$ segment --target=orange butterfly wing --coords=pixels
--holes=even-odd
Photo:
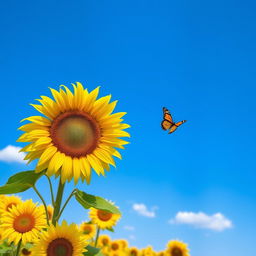
[[[170,129],[172,125],[169,121],[165,120],[164,119],[161,123],[162,129],[166,130]]]
[[[174,132],[179,126],[186,122],[186,120],[184,120],[179,122],[178,122],[173,125],[170,129],[169,134]]]
[[[173,124],[173,120],[171,115],[168,109],[164,107],[163,108],[163,112],[164,116],[163,114],[163,119],[168,121],[172,124]]]

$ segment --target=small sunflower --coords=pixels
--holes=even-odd
[[[165,251],[159,251],[161,252],[157,252],[156,255],[159,256],[165,256]]]
[[[2,216],[2,222],[3,222],[1,226],[4,230],[2,235],[3,239],[7,239],[9,243],[10,242],[14,242],[14,244],[18,244],[21,239],[24,244],[28,242],[33,242],[37,237],[39,233],[42,229],[46,227],[46,222],[45,213],[41,207],[37,207],[37,205],[33,203],[31,199],[16,206],[12,206],[12,208]]]
[[[99,228],[102,229],[112,228],[115,224],[116,226],[117,221],[120,219],[121,215],[112,213],[107,211],[91,208],[89,214],[89,216],[94,224],[98,225]]]
[[[109,247],[110,249],[110,251],[114,251],[118,252],[122,250],[122,246],[120,242],[117,240],[111,242]]]
[[[115,166],[114,156],[121,159],[121,154],[115,149],[118,148],[124,149],[123,145],[129,143],[119,138],[131,136],[123,130],[131,126],[122,123],[125,112],[112,114],[117,102],[115,101],[110,103],[111,95],[100,98],[96,100],[99,92],[99,87],[89,93],[86,88],[85,90],[80,82],[75,85],[73,84],[74,90],[73,94],[65,85],[59,91],[50,89],[54,99],[44,96],[37,100],[42,105],[30,104],[37,110],[45,116],[34,116],[22,119],[31,122],[20,127],[19,129],[25,132],[18,140],[20,142],[26,142],[30,143],[20,151],[29,152],[24,159],[30,162],[39,158],[36,168],[36,172],[40,172],[47,169],[47,176],[55,175],[61,176],[61,182],[70,181],[73,177],[76,184],[80,178],[90,184],[91,172],[92,167],[98,175],[104,175],[106,169],[108,171],[111,165]]]
[[[127,256],[126,252],[121,250],[119,251],[110,251],[108,254],[108,256]]]
[[[130,249],[129,247],[128,254],[130,256],[139,256],[140,255],[140,251],[135,247],[131,247]]]
[[[118,241],[120,245],[122,250],[129,248],[128,247],[128,243],[125,239],[122,239],[118,240]]]
[[[13,196],[3,196],[0,201],[0,215],[10,211],[10,209],[14,206],[16,206],[22,203],[22,201],[20,197],[12,195]]]
[[[83,234],[78,230],[76,224],[68,225],[64,220],[61,225],[56,224],[56,227],[53,225],[50,226],[47,231],[43,231],[35,245],[32,249],[33,255],[40,256],[82,256],[86,249],[84,249],[88,244],[84,238]]]
[[[152,246],[149,246],[147,247],[143,249],[142,248],[141,254],[144,256],[151,256],[155,255],[155,251],[154,253]]]
[[[175,240],[168,242],[167,248],[165,252],[165,255],[168,256],[190,256],[188,247],[186,246],[188,245],[180,241]]]
[[[93,239],[95,237],[96,233],[96,226],[94,224],[90,224],[86,222],[84,222],[80,224],[79,229],[84,235],[85,239],[88,240]]]
[[[108,246],[110,244],[111,240],[109,236],[104,234],[105,235],[100,235],[98,239],[98,242],[97,243],[100,248]]]

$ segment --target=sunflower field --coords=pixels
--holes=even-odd
[[[72,90],[65,86],[61,86],[59,90],[51,89],[52,98],[44,96],[37,100],[39,104],[31,104],[40,114],[23,119],[24,124],[19,128],[23,133],[17,141],[25,144],[21,151],[27,153],[25,158],[28,162],[37,161],[35,170],[19,172],[10,177],[5,184],[0,187],[0,255],[16,256],[20,255],[47,256],[104,256],[158,256],[190,256],[187,244],[181,241],[170,240],[164,248],[165,240],[162,251],[156,252],[151,246],[141,249],[129,246],[128,241],[123,239],[113,240],[107,234],[102,235],[100,231],[114,232],[113,228],[122,216],[120,209],[113,203],[99,196],[89,194],[75,187],[80,180],[90,186],[92,172],[104,176],[106,171],[110,171],[110,165],[115,166],[115,157],[122,159],[119,149],[124,149],[124,145],[130,143],[123,139],[131,136],[126,130],[130,125],[123,123],[125,112],[112,113],[118,101],[111,101],[111,95],[98,98],[99,87],[90,92],[80,83],[75,83]],[[77,202],[88,212],[88,221],[80,223],[70,223],[68,219],[64,220],[61,217],[71,198],[75,198]],[[51,205],[47,205],[45,200],[36,185],[37,181],[45,176],[49,186]],[[40,203],[29,200],[24,201],[14,194],[23,192],[29,189],[34,190],[40,199]],[[74,189],[67,198],[63,198],[65,184],[74,181]],[[58,180],[58,187],[55,192],[53,185],[53,179]]]

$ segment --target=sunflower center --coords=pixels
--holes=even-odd
[[[130,256],[137,256],[137,251],[135,250],[131,250],[130,254],[132,255]]]
[[[113,243],[111,246],[112,250],[115,250],[113,251],[118,250],[119,247],[117,243]]]
[[[181,250],[179,250],[181,249],[176,247],[174,248],[173,248],[171,252],[171,256],[183,256],[183,254]]]
[[[16,231],[20,233],[25,233],[30,231],[34,228],[35,224],[35,220],[33,216],[28,214],[23,214],[19,216],[14,220],[13,227],[15,230]]]
[[[30,251],[25,248],[24,247],[21,251],[23,255],[30,255],[31,253],[31,251]]]
[[[58,238],[54,240],[48,245],[47,252],[47,256],[72,256],[73,254],[73,247],[71,243],[67,239],[63,238]]]
[[[98,141],[100,137],[100,129],[97,122],[88,114],[80,111],[70,111],[62,114],[57,117],[53,122],[50,131],[51,137],[54,144],[61,152],[72,157],[80,157],[90,153],[97,147]]]
[[[83,233],[86,234],[90,234],[92,230],[90,226],[85,226],[83,229]]]
[[[104,238],[103,239],[102,241],[103,245],[107,245],[108,243],[108,239]]]
[[[112,213],[106,211],[100,210],[98,210],[97,213],[98,218],[103,221],[107,221],[111,219],[112,215]]]

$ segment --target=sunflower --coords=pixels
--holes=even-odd
[[[187,244],[184,243],[180,241],[175,240],[168,242],[167,248],[165,252],[166,256],[190,256],[189,251],[188,247],[187,249]]]
[[[58,255],[65,256],[83,256],[83,252],[87,250],[83,248],[88,245],[88,244],[84,238],[83,234],[77,228],[76,224],[68,225],[66,221],[63,221],[61,225],[57,224],[55,228],[54,224],[50,226],[47,231],[43,231],[35,245],[32,249],[33,255],[40,256],[54,256]]]
[[[98,242],[97,243],[100,248],[108,246],[110,244],[111,240],[109,236],[104,234],[105,235],[100,235],[98,239]]]
[[[152,246],[149,246],[147,247],[143,249],[142,248],[141,254],[144,256],[151,256],[155,255],[155,251],[154,253]]]
[[[95,237],[96,233],[96,226],[94,224],[86,223],[88,222],[84,222],[80,224],[79,229],[84,235],[85,239],[88,240],[93,239]]]
[[[115,225],[116,225],[117,221],[120,219],[121,215],[112,213],[107,211],[91,208],[89,213],[89,217],[91,218],[92,223],[97,224],[100,229],[104,229],[111,228]]]
[[[114,240],[116,241],[112,241],[110,244],[110,248],[109,246],[110,250],[110,251],[114,251],[119,252],[122,248],[122,246],[118,240]]]
[[[124,239],[120,239],[119,241],[118,239],[119,245],[120,243],[121,249],[125,250],[124,249],[128,248],[128,242]]]
[[[9,243],[10,242],[14,242],[14,244],[18,244],[21,239],[24,244],[28,242],[32,242],[36,239],[38,234],[42,229],[46,227],[46,223],[45,214],[41,207],[37,207],[37,205],[33,203],[31,199],[16,206],[12,206],[9,211],[2,215],[2,222],[3,222],[1,226],[4,230],[2,235],[3,239],[7,239]]]
[[[139,256],[140,255],[140,251],[135,247],[131,247],[130,249],[129,247],[128,254],[130,256]]]
[[[30,142],[20,151],[28,152],[24,160],[32,161],[39,158],[36,168],[36,172],[40,172],[47,169],[47,175],[50,176],[54,174],[61,177],[61,182],[70,181],[73,177],[76,184],[80,178],[90,184],[91,172],[92,167],[98,175],[105,175],[105,170],[109,171],[110,165],[116,166],[113,156],[121,158],[121,154],[115,149],[118,148],[124,149],[123,145],[129,143],[119,138],[131,136],[123,130],[131,126],[122,123],[125,112],[111,114],[116,106],[117,100],[110,103],[111,95],[100,98],[96,100],[99,92],[99,87],[89,93],[86,88],[85,90],[80,82],[74,86],[73,94],[66,86],[62,86],[59,91],[50,88],[54,100],[45,96],[41,96],[38,100],[41,105],[35,104],[31,104],[33,107],[45,116],[34,116],[22,119],[31,122],[20,127],[19,129],[25,132],[18,140],[20,142]]]
[[[10,211],[10,209],[14,206],[16,206],[22,203],[22,199],[21,201],[20,197],[12,195],[13,196],[3,196],[0,201],[0,214],[3,214]]]

